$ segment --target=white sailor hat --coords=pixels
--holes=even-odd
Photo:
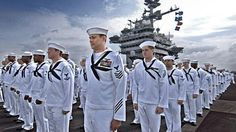
[[[46,54],[44,51],[39,49],[40,50],[35,50],[33,53],[33,55],[40,55],[45,56]]]
[[[87,31],[88,35],[94,35],[98,34],[105,35],[107,36],[108,30],[103,28],[95,27],[91,28],[90,27]]]
[[[11,56],[16,57],[16,54],[14,53],[9,53],[8,56]]]
[[[66,50],[62,53],[64,54],[69,55],[69,51]]]
[[[48,48],[53,48],[59,50],[63,52],[65,51],[65,47],[63,47],[63,46],[59,44],[54,42],[50,42],[49,44],[48,42]]]
[[[133,65],[135,65],[142,61],[141,59],[136,59],[133,61]]]
[[[21,55],[24,56],[32,56],[32,52],[26,51]]]
[[[198,64],[198,61],[197,60],[193,60],[192,59],[191,64]]]
[[[180,59],[176,59],[175,62],[175,64],[182,64],[182,61]]]
[[[207,62],[208,63],[204,63],[204,65],[211,65],[211,64]]]
[[[166,55],[168,56],[164,56],[163,59],[164,60],[173,60],[174,62],[175,58],[176,57],[172,56]]]
[[[190,60],[191,59],[186,58],[182,59],[182,63],[187,62],[188,62],[189,64]]]
[[[155,48],[156,42],[152,41],[145,41],[143,42],[138,46],[141,48],[141,49],[146,46],[150,46]]]

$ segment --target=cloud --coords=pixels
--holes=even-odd
[[[40,6],[42,2],[37,2],[37,4],[33,4],[32,9],[23,10],[25,6],[17,9],[17,4],[14,4],[14,9],[11,8],[0,12],[0,27],[1,31],[0,36],[0,55],[2,56],[6,54],[10,51],[14,51],[20,54],[25,50],[46,49],[48,41],[58,40],[70,51],[72,59],[78,61],[81,56],[88,55],[91,51],[86,30],[91,27],[98,26],[109,29],[109,35],[107,36],[119,35],[121,30],[127,26],[129,19],[133,21],[140,18],[144,8],[144,0],[104,0],[101,2],[95,1],[92,2],[99,5],[93,7],[90,2],[70,2],[67,6],[64,2],[50,5],[48,4]],[[180,54],[180,57],[189,57],[193,59],[198,59],[201,63],[209,61],[220,67],[226,67],[232,70],[236,70],[235,61],[236,31],[236,26],[235,22],[236,18],[236,14],[235,5],[233,0],[228,0],[231,2],[214,1],[214,5],[209,8],[209,5],[212,5],[212,1],[198,0],[190,0],[186,1],[180,0],[176,1],[170,0],[161,1],[162,4],[160,8],[163,12],[168,10],[176,4],[180,9],[184,11],[183,20],[184,23],[179,32],[174,31],[176,23],[174,20],[175,16],[175,12],[162,17],[162,21],[157,21],[154,28],[161,27],[161,33],[171,33],[175,36],[173,40],[178,46],[184,46],[184,54]],[[119,50],[118,45],[108,45],[116,50]]]

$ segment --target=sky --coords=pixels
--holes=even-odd
[[[145,7],[144,4],[144,0],[0,0],[0,54],[1,58],[10,52],[15,52],[19,55],[26,51],[32,51],[38,49],[46,49],[49,41],[61,42],[71,54],[71,58],[77,63],[81,57],[88,56],[91,51],[89,44],[88,36],[86,32],[88,28],[97,26],[109,29],[109,33],[108,36],[119,35],[121,30],[127,26],[128,22],[127,20],[135,20],[140,18]],[[180,31],[174,31],[176,23],[174,20],[175,16],[174,13],[164,16],[162,20],[155,23],[155,28],[159,27],[161,33],[169,34],[169,32],[174,35],[173,41],[178,46],[184,46],[184,53],[179,54],[181,59],[187,57],[193,60],[199,60],[201,65],[206,62],[212,63],[219,68],[226,68],[230,70],[236,70],[236,12],[235,8],[236,2],[235,0],[225,0],[224,2],[219,0],[160,0],[161,4],[159,8],[164,12],[175,6],[179,7],[184,12],[183,19],[183,24]],[[107,44],[112,48],[117,51],[119,50],[119,46],[115,44]]]

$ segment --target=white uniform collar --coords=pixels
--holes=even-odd
[[[155,58],[156,59],[157,58],[153,57],[150,62],[152,62]],[[144,57],[144,62],[147,63],[150,63],[145,61],[147,60],[146,59]]]

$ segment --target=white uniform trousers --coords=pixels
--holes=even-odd
[[[178,104],[176,99],[169,99],[168,106],[169,107],[164,109],[165,118],[167,129],[167,131],[165,132],[181,132],[181,105]]]
[[[220,84],[216,86],[216,95],[219,96],[220,92]]]
[[[35,119],[37,128],[36,132],[49,132],[48,119],[46,117],[46,108],[44,103],[40,104],[38,104],[32,103],[34,114]]]
[[[80,94],[80,105],[83,110],[84,111],[85,111],[85,107],[86,97],[84,94]]]
[[[23,117],[24,125],[22,126],[25,130],[29,130],[33,129],[33,113],[32,104],[27,101],[29,100],[24,100],[24,96],[25,95],[21,96],[22,104],[22,109]]]
[[[6,108],[6,110],[10,112],[11,108],[11,103],[10,105],[11,101],[10,103],[10,96],[9,98],[10,94],[9,96],[10,90],[9,86],[5,85],[4,88],[4,105]]]
[[[141,127],[142,132],[159,132],[161,120],[161,118],[160,114],[156,114],[156,111],[155,113],[157,106],[157,105],[143,103],[139,102],[138,105],[138,110],[140,119]]]
[[[140,123],[139,111],[138,113],[138,111],[134,109],[134,118],[133,123],[137,123],[136,124]]]
[[[11,108],[10,115],[15,116],[19,114],[17,100],[17,96],[18,96],[14,91],[10,91],[9,96],[11,99],[10,98],[11,104]]]
[[[216,86],[213,86],[211,90],[212,92],[212,100],[214,101],[216,98]]]
[[[202,105],[203,107],[202,103],[202,99],[203,93],[202,93],[200,94],[199,94],[196,100],[196,114],[202,114],[203,112]]]
[[[52,132],[69,132],[69,122],[71,114],[71,112],[70,112],[65,115],[62,114],[62,108],[60,107],[46,106],[47,113],[47,117],[49,126],[49,131]]]
[[[222,84],[224,83],[220,84],[220,94],[222,94],[224,90],[224,84]]]
[[[24,114],[23,110],[23,106],[24,102],[22,99],[22,95],[20,93],[17,97],[17,102],[19,110],[19,115],[18,119],[23,121]]]
[[[3,92],[2,94],[3,87],[0,87],[0,102],[4,102],[3,97]]]
[[[196,124],[196,99],[193,99],[193,92],[191,91],[187,91],[186,94],[186,101],[184,103],[184,108],[185,116],[184,121],[191,122],[195,122]]]
[[[212,98],[213,93],[212,88],[209,92],[209,103],[212,104],[213,104],[213,96]]]
[[[85,106],[86,111],[85,112],[84,124],[85,132],[111,132],[111,124],[113,117],[113,110],[107,110],[93,109],[89,108],[91,107]]]
[[[210,109],[209,100],[209,90],[207,89],[208,90],[204,90],[202,96],[202,100],[203,102],[202,103],[204,108]]]

